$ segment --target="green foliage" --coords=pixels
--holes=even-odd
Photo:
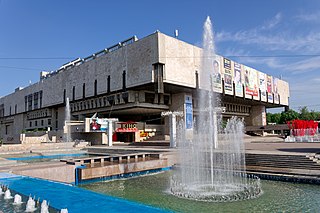
[[[281,116],[280,123],[284,124],[288,122],[289,121],[296,120],[294,119],[299,119],[299,113],[291,109],[286,112],[281,112]]]
[[[289,121],[297,119],[304,120],[320,120],[320,112],[310,111],[306,108],[308,107],[303,107],[299,109],[299,112],[295,112],[297,111],[291,109],[286,112],[276,113],[267,113],[266,117],[267,119],[267,123],[285,124]]]

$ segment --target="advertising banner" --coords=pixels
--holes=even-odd
[[[253,98],[257,98],[258,96],[258,88],[257,81],[258,83],[257,76],[257,71],[253,69],[246,66],[244,66],[244,71],[245,87],[245,91],[246,95],[252,96]]]
[[[243,97],[244,94],[243,93],[242,75],[242,68],[241,64],[240,64],[236,62],[234,62],[234,74],[235,90],[235,95],[239,97]]]
[[[193,127],[193,111],[192,100],[192,96],[186,95],[185,98],[185,121],[186,129],[192,129]]]
[[[227,59],[228,58],[223,58],[223,62],[224,66],[223,65],[224,71],[224,86],[225,94],[233,95],[233,83],[231,67],[231,60]]]
[[[268,102],[272,103],[273,101],[273,91],[272,80],[272,76],[268,75],[267,76],[267,89],[268,95],[267,99],[268,97]]]
[[[221,67],[221,56],[216,55],[216,57],[214,61],[214,65],[213,80],[212,78],[213,82],[213,91],[220,93],[222,93],[222,84]]]
[[[266,74],[261,72],[259,72],[259,88],[261,92],[261,101],[267,102],[265,101],[267,101],[266,88]]]
[[[106,132],[108,129],[108,120],[103,118],[93,117],[95,118],[90,118],[90,131],[101,132]]]
[[[278,80],[280,79],[276,78],[273,78],[273,87],[274,99],[274,103],[277,103],[278,105],[279,101],[278,86]]]

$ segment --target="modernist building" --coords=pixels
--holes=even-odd
[[[156,32],[140,40],[134,37],[82,59],[77,59],[66,64],[56,71],[52,72],[41,72],[39,82],[24,88],[18,88],[12,93],[0,99],[0,136],[5,141],[19,141],[21,132],[36,130],[48,130],[60,138],[64,128],[66,101],[69,97],[72,120],[83,121],[97,112],[98,117],[111,118],[117,118],[122,122],[140,122],[138,129],[143,130],[148,126],[160,131],[156,134],[168,134],[168,119],[160,116],[162,111],[185,111],[186,96],[193,109],[192,116],[197,116],[197,101],[196,91],[202,88],[202,79],[198,73],[201,69],[201,63],[202,49],[198,47],[161,33]],[[244,117],[247,125],[266,125],[266,108],[288,106],[289,92],[289,86],[287,82],[268,75],[246,66],[235,62],[218,55],[214,63],[217,71],[213,80],[213,87],[214,91],[221,94],[221,101],[226,110],[222,116],[226,118],[236,115]],[[77,129],[80,133],[82,129]]]

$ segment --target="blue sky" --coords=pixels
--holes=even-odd
[[[282,78],[290,83],[290,104],[292,108],[297,110],[300,106],[306,106],[310,109],[320,110],[320,1],[316,0],[240,0],[184,0],[179,1],[169,0],[153,1],[141,0],[129,1],[119,0],[115,1],[91,0],[50,0],[0,0],[0,97],[13,92],[15,88],[20,86],[25,87],[31,82],[37,82],[39,78],[39,72],[43,70],[55,70],[65,63],[78,57],[83,58],[97,51],[110,46],[134,35],[141,38],[152,33],[157,29],[172,36],[175,29],[179,29],[179,38],[189,43],[200,45],[202,37],[202,26],[208,14],[212,19],[215,34],[217,53],[271,75]]]

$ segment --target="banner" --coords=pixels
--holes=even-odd
[[[242,68],[241,64],[240,64],[236,62],[234,62],[234,74],[235,90],[235,95],[239,97],[243,97],[243,92],[242,75]]]
[[[224,86],[225,94],[233,95],[233,84],[232,77],[231,64],[231,60],[227,59],[228,58],[223,58],[223,62],[224,66],[223,65],[224,71]]]
[[[216,57],[214,61],[214,66],[213,77],[212,82],[213,80],[213,91],[220,93],[222,93],[222,85],[221,68],[221,56],[216,55]]]
[[[272,76],[268,75],[267,76],[267,89],[268,95],[267,99],[268,97],[268,102],[272,103],[273,101],[273,91],[272,80]]]
[[[93,117],[94,118],[90,118],[90,131],[106,132],[108,128],[108,120],[103,118]]]
[[[278,105],[279,101],[278,86],[278,78],[273,78],[273,89],[274,99],[274,103],[277,103]]]
[[[246,95],[252,96],[254,97],[258,97],[258,93],[257,76],[257,71],[253,69],[246,66],[244,66],[244,70],[245,86],[245,91]]]
[[[185,121],[186,129],[192,129],[193,127],[193,111],[192,100],[192,96],[186,95],[185,98]]]
[[[267,102],[265,101],[267,101],[266,88],[266,74],[261,72],[259,72],[259,88],[261,92],[260,95],[261,93],[261,101]]]

